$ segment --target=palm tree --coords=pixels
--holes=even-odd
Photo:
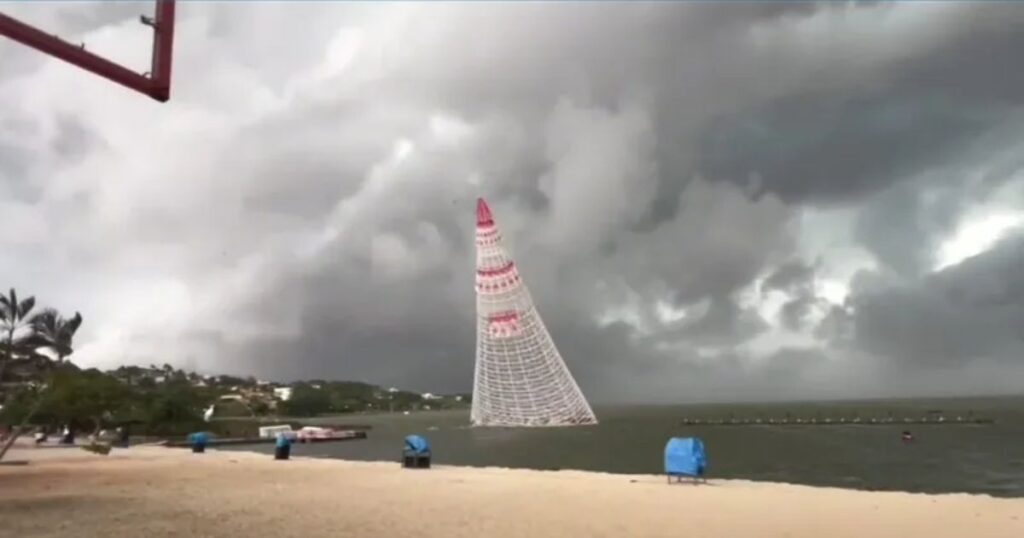
[[[29,297],[19,302],[15,290],[11,288],[8,296],[0,296],[0,329],[3,333],[5,353],[4,360],[0,361],[0,381],[2,381],[4,370],[8,364],[14,360],[16,353],[23,350],[24,338],[16,338],[18,331],[27,325],[29,319],[29,315],[35,304],[35,297]]]
[[[40,348],[48,348],[56,354],[58,367],[63,364],[65,358],[73,353],[72,343],[74,335],[82,323],[82,316],[77,311],[71,319],[64,319],[55,309],[47,309],[32,317],[29,321],[29,325],[32,331],[31,335],[23,339],[25,346],[34,350]],[[18,427],[11,434],[7,441],[0,449],[0,461],[16,440],[25,429],[46,398],[45,385],[43,391],[39,396]],[[13,356],[14,345],[9,343],[13,341],[13,329],[8,334],[8,357]],[[34,299],[22,312],[22,320],[34,304]],[[12,289],[10,304],[16,304],[16,298]]]
[[[65,319],[55,309],[49,308],[32,317],[30,324],[35,338],[33,343],[39,347],[50,349],[57,355],[58,365],[63,364],[65,358],[73,353],[72,342],[75,334],[82,322],[82,316],[77,311],[71,319]]]

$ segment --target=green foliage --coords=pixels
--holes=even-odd
[[[30,324],[36,345],[50,349],[57,355],[59,362],[73,353],[72,343],[74,335],[82,323],[82,317],[80,313],[76,312],[74,317],[67,319],[63,318],[57,311],[52,309],[47,309],[36,315],[30,320]]]
[[[280,404],[281,413],[288,416],[305,417],[315,416],[319,414],[327,413],[332,410],[331,401],[331,395],[329,391],[307,384],[301,384],[294,387],[290,399]]]
[[[223,387],[240,386],[244,386],[252,384],[255,384],[255,380],[250,378],[250,379],[227,375],[219,375],[212,379],[214,385]]]
[[[29,318],[29,314],[35,305],[35,301],[34,297],[29,297],[19,302],[15,289],[11,288],[7,296],[0,295],[0,325],[4,330],[13,332],[23,325]]]
[[[12,287],[7,296],[0,295],[0,329],[3,347],[0,357],[0,381],[4,381],[4,372],[19,359],[28,359],[34,357],[36,347],[32,341],[33,335],[25,331],[29,324],[30,314],[35,305],[34,296],[19,301],[16,292]]]
[[[468,397],[458,401],[453,397],[425,400],[422,395],[413,392],[384,390],[380,387],[360,382],[319,382],[294,384],[291,399],[279,404],[279,414],[284,416],[307,417],[328,414],[336,414],[373,411],[398,412],[427,409],[437,410],[464,407],[469,403]]]
[[[276,411],[278,415],[304,417],[326,414],[447,408],[465,406],[470,400],[451,397],[426,400],[414,392],[389,390],[362,382],[333,382],[318,380],[294,384],[291,399],[276,403],[272,393],[273,384],[261,383],[254,378],[222,375],[211,378],[175,369],[172,365],[123,366],[106,373],[94,369],[83,371],[63,359],[73,354],[73,339],[82,322],[81,313],[67,319],[54,309],[46,309],[33,315],[35,298],[20,299],[12,288],[7,295],[0,295],[0,378],[16,389],[0,396],[0,423],[49,426],[69,425],[80,432],[131,424],[133,432],[152,435],[175,436],[201,430],[247,431],[259,424],[252,420],[236,423],[217,421],[208,424],[203,417],[204,410],[216,402],[216,415],[244,417],[264,416]],[[233,393],[234,401],[218,401],[227,392]],[[57,361],[39,351],[48,350]],[[1,459],[10,442],[0,449]]]
[[[215,415],[218,417],[250,417],[257,414],[255,409],[251,408],[243,402],[239,401],[217,401],[215,409]]]
[[[19,423],[25,419],[32,408],[35,401],[45,395],[40,388],[28,388],[17,393],[11,394],[0,412],[0,424],[15,424]]]
[[[122,420],[130,412],[133,402],[133,395],[130,387],[110,376],[96,370],[89,370],[80,372],[59,372],[53,376],[50,388],[45,396],[46,400],[40,413],[53,418],[61,423],[78,425],[91,424],[97,431],[106,424]]]
[[[83,449],[87,451],[102,455],[108,455],[111,450],[111,445],[106,443],[98,443],[94,442],[87,445],[82,446]]]
[[[150,389],[137,388],[138,400],[138,413],[133,418],[142,422],[146,433],[157,435],[175,435],[200,430],[205,426],[202,413],[216,398],[216,394],[191,385],[186,382],[170,382],[156,385]]]
[[[271,413],[270,405],[266,401],[258,400],[252,404],[249,410],[253,415],[260,416],[265,416]]]
[[[0,421],[14,423],[21,422],[36,399],[43,398],[42,404],[32,419],[32,423],[52,427],[67,424],[79,430],[94,431],[103,428],[112,428],[125,423],[134,423],[133,432],[155,435],[179,435],[202,429],[205,425],[202,415],[203,410],[216,399],[216,394],[185,382],[174,382],[149,386],[131,386],[113,375],[92,369],[84,371],[62,370],[52,375],[46,389],[31,392],[26,390],[13,399],[0,413]]]

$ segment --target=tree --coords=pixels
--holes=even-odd
[[[269,414],[271,410],[269,403],[263,400],[255,400],[249,407],[252,413],[257,416],[264,416]]]
[[[79,372],[59,372],[54,375],[49,393],[42,410],[66,424],[91,425],[95,434],[107,423],[125,415],[131,407],[133,395],[130,387],[114,377],[94,370]]]
[[[58,367],[62,365],[65,357],[73,353],[72,340],[82,321],[81,315],[77,311],[73,318],[66,320],[53,309],[48,309],[28,320],[28,324],[31,329],[31,334],[25,338],[25,346],[30,347],[33,354],[36,348],[48,348],[58,356]],[[19,303],[12,288],[9,297],[0,297],[0,312],[4,312],[7,331],[7,363],[13,361],[15,350],[14,340],[16,331],[23,326],[35,303],[32,297]],[[41,394],[18,426],[11,433],[10,437],[0,450],[0,461],[32,419],[34,415],[44,403],[46,396],[46,388]]]
[[[49,308],[32,317],[30,324],[34,337],[34,343],[51,350],[57,355],[58,364],[62,364],[65,358],[73,353],[72,342],[75,334],[82,322],[82,317],[80,313],[76,312],[74,317],[67,319],[63,318],[55,309]]]
[[[305,384],[294,387],[290,399],[281,403],[281,410],[285,415],[299,417],[307,417],[314,416],[331,411],[331,399],[330,395],[326,390],[318,389]]]
[[[35,299],[31,296],[19,302],[16,292],[12,287],[8,296],[0,296],[0,328],[3,332],[4,354],[4,360],[0,361],[0,381],[2,381],[6,367],[15,360],[16,356],[29,352],[26,339],[18,333],[28,325],[29,315],[35,305]]]
[[[139,416],[135,417],[144,422],[149,433],[161,434],[193,431],[206,425],[202,416],[203,410],[216,400],[216,396],[206,391],[199,390],[186,383],[167,383],[155,386],[144,394]]]

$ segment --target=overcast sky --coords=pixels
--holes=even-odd
[[[172,100],[163,105],[0,38],[0,284],[85,319],[72,360],[84,366],[167,363],[208,373],[239,373],[280,380],[317,377],[361,380],[434,392],[470,390],[474,355],[473,236],[475,198],[486,196],[543,317],[584,392],[595,402],[668,402],[1021,392],[1024,379],[1024,7],[1005,3],[641,4],[179,3]],[[137,18],[150,4],[3,4],[2,10],[145,72],[151,36]]]

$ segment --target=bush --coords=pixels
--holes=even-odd
[[[103,455],[108,455],[111,450],[111,445],[104,443],[93,442],[89,444],[81,447],[87,451]]]

